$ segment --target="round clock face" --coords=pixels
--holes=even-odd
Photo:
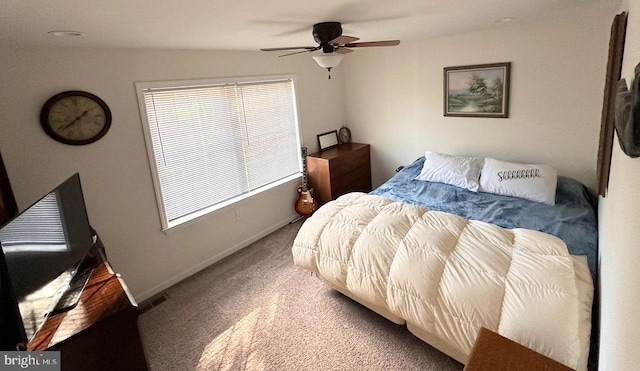
[[[342,126],[344,127],[341,127],[338,134],[340,142],[342,143],[346,143],[350,142],[351,138],[351,134],[350,130],[346,127]]]
[[[83,145],[95,142],[106,134],[110,127],[111,121],[111,113],[105,102],[93,94],[81,91],[66,91],[58,94],[50,98],[43,106],[40,117],[43,128],[51,137],[63,143],[74,145]]]

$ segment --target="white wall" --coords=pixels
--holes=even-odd
[[[601,302],[600,370],[630,370],[637,369],[640,362],[640,288],[640,270],[637,265],[640,260],[640,158],[633,159],[625,155],[620,148],[616,136],[614,144],[608,191],[605,198],[600,198],[599,209],[600,233],[600,268]],[[628,10],[628,21],[622,75],[628,84],[633,80],[635,67],[640,61],[640,3],[636,0],[627,0],[620,11]]]
[[[595,187],[595,172],[604,80],[611,14],[577,14],[572,18],[531,25],[508,24],[497,30],[403,44],[393,48],[360,50],[348,56],[346,101],[347,123],[355,140],[370,143],[372,147],[374,187],[390,177],[397,166],[409,163],[428,150],[454,154],[480,155],[514,161],[554,164],[562,174],[576,178],[591,187]],[[443,117],[443,67],[511,61],[510,117],[506,119]]]
[[[160,224],[135,91],[134,82],[253,75],[293,73],[297,75],[299,111],[304,143],[314,152],[317,148],[315,134],[338,128],[344,120],[341,72],[336,68],[333,80],[307,55],[278,58],[275,54],[256,52],[223,52],[105,49],[55,49],[26,47],[0,50],[0,148],[20,209],[25,208],[75,172],[80,172],[90,220],[106,245],[108,256],[115,269],[122,274],[138,300],[144,299],[293,219],[297,181],[238,205],[242,211],[242,219],[236,220],[233,207],[191,225],[180,228],[167,234],[160,232]],[[104,138],[93,144],[77,147],[61,144],[49,138],[39,124],[39,113],[44,102],[53,95],[66,90],[84,90],[94,93],[107,102],[113,114],[112,127]]]

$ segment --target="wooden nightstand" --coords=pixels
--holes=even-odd
[[[464,371],[570,371],[574,370],[562,364],[513,341],[485,328],[481,328]]]
[[[356,191],[368,192],[372,191],[371,180],[370,149],[368,144],[352,143],[345,143],[329,149],[310,154],[307,158],[307,163],[309,187],[314,189],[313,198],[321,205],[346,193]]]

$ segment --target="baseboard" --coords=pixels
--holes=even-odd
[[[204,261],[181,273],[141,293],[134,295],[136,301],[140,303],[145,301],[183,280],[204,269],[230,255],[285,226],[297,217],[297,215],[292,215],[291,217],[276,224],[257,234],[246,239],[226,250]]]

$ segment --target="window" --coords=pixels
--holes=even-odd
[[[136,84],[145,134],[163,228],[165,230],[224,207],[275,186],[300,177],[302,163],[299,155],[300,141],[293,76],[245,79],[144,83]]]
[[[15,253],[31,251],[59,251],[63,252],[68,250],[66,243],[65,236],[58,198],[55,192],[52,192],[18,216],[0,230],[0,237],[5,253]]]

